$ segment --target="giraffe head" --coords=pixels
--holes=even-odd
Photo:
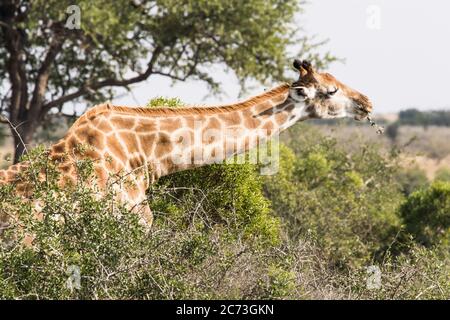
[[[351,117],[357,120],[361,120],[367,117],[372,110],[372,104],[368,97],[349,87],[339,81],[330,74],[317,72],[308,61],[295,60],[293,65],[300,75],[299,79],[292,84],[290,90],[290,97],[295,101],[304,105],[305,111],[310,118],[328,119],[332,118]]]

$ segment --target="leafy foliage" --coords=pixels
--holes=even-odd
[[[60,189],[57,184],[58,174],[41,149],[36,151],[27,158],[34,164],[26,175],[34,181],[32,202],[25,202],[14,194],[14,186],[6,185],[0,187],[0,212],[2,216],[14,212],[14,219],[9,219],[11,227],[6,229],[2,236],[4,241],[0,251],[0,296],[4,298],[33,298],[44,299],[67,298],[188,298],[208,298],[231,294],[216,288],[221,281],[231,281],[233,276],[228,274],[230,268],[238,269],[238,258],[253,253],[271,253],[271,247],[280,244],[280,227],[277,219],[270,216],[267,200],[263,197],[253,166],[245,165],[237,170],[231,166],[205,168],[203,172],[196,172],[184,185],[185,194],[178,190],[169,190],[168,183],[175,184],[190,174],[174,176],[161,182],[151,194],[157,218],[154,227],[150,233],[139,222],[139,217],[128,212],[113,201],[112,191],[100,199],[96,196],[95,187],[90,180],[93,173],[91,160],[77,163],[79,177],[77,185],[70,189]],[[70,265],[79,268],[81,279],[79,288],[71,290],[66,284],[70,276]],[[42,209],[43,220],[36,219],[34,206],[37,202]],[[269,267],[270,260],[263,261],[259,256],[255,264],[260,268]],[[32,247],[23,246],[22,240],[30,235],[34,238]],[[42,167],[48,171],[45,181],[39,181],[38,175]],[[203,198],[199,203],[195,190],[200,190]],[[256,286],[260,278],[253,278],[252,283]],[[233,281],[232,286],[242,285]]]
[[[365,147],[351,155],[346,154],[336,143],[335,139],[325,138],[317,138],[317,133],[305,126],[299,126],[288,132],[292,139],[288,141],[294,150],[283,146],[281,154],[281,171],[279,176],[270,177],[265,185],[266,193],[278,215],[282,217],[289,233],[294,238],[313,238],[336,265],[361,265],[373,259],[376,254],[387,248],[394,238],[400,226],[400,222],[395,212],[399,201],[402,197],[393,180],[393,170],[387,167],[388,161],[378,154],[377,149]]]
[[[406,225],[406,229],[416,238],[418,242],[426,246],[439,245],[448,248],[450,245],[450,183],[437,181],[432,184],[428,189],[417,191],[411,194],[401,208],[401,214]]]
[[[25,18],[19,28],[28,35],[27,49],[31,81],[37,76],[41,60],[40,55],[49,44],[50,39],[49,35],[63,33],[65,45],[56,58],[50,79],[49,87],[55,95],[81,88],[89,82],[99,82],[106,79],[124,79],[127,71],[141,72],[146,69],[148,61],[142,61],[143,57],[154,56],[153,73],[167,75],[175,79],[183,79],[189,77],[202,79],[215,86],[215,82],[204,69],[206,65],[216,62],[222,62],[235,71],[240,78],[255,77],[259,79],[279,79],[283,77],[285,65],[285,49],[300,36],[292,36],[298,32],[291,23],[294,14],[300,10],[299,2],[295,1],[248,1],[244,3],[237,1],[225,3],[218,1],[144,1],[138,4],[128,1],[117,1],[113,2],[98,1],[77,1],[81,15],[80,29],[56,29],[65,25],[69,17],[66,9],[74,3],[67,1],[37,1],[23,5],[26,13]],[[106,99],[99,92],[91,92],[85,96],[90,100]],[[7,56],[6,51],[2,51],[2,62]],[[273,28],[260,28],[261,25],[271,25]],[[240,19],[242,15],[251,19]]]
[[[182,104],[181,100],[177,98],[171,98],[157,97],[152,99],[148,102],[147,107],[167,107],[172,108],[181,106]]]

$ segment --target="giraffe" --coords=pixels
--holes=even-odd
[[[290,84],[285,83],[264,93],[239,103],[214,107],[152,108],[115,106],[108,103],[95,106],[80,117],[76,121],[61,140],[49,148],[49,156],[61,174],[60,184],[64,186],[76,182],[76,170],[74,164],[79,159],[88,158],[93,160],[96,180],[100,193],[106,189],[110,175],[123,175],[133,183],[124,185],[116,184],[116,196],[119,201],[141,215],[144,223],[151,227],[153,217],[147,202],[146,191],[150,185],[161,177],[172,173],[222,161],[230,156],[243,153],[300,121],[308,119],[327,119],[345,117],[352,117],[357,120],[367,118],[372,110],[372,104],[366,96],[340,82],[330,74],[317,72],[308,61],[295,60],[293,64],[299,75],[298,80]],[[19,173],[28,167],[31,163],[22,162],[0,172],[0,183],[16,183],[16,193],[26,196],[30,189],[29,182],[19,180]],[[78,150],[80,145],[90,146],[84,153]]]

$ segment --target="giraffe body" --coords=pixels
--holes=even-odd
[[[158,108],[138,108],[115,106],[108,104],[98,105],[88,111],[77,120],[69,130],[65,137],[49,148],[49,158],[54,161],[61,175],[60,182],[61,186],[76,183],[77,176],[75,164],[78,160],[88,158],[93,160],[96,184],[100,193],[105,192],[112,176],[124,176],[129,183],[123,184],[114,184],[117,199],[134,211],[139,213],[149,226],[152,222],[152,215],[146,200],[146,191],[151,183],[161,177],[171,173],[222,161],[233,155],[242,153],[254,147],[264,140],[300,121],[310,118],[331,118],[347,116],[361,117],[371,111],[371,105],[366,97],[340,83],[329,74],[317,74],[307,62],[298,64],[298,60],[293,66],[300,71],[300,79],[291,85],[284,84],[258,96],[237,104],[214,107]],[[12,166],[6,170],[0,170],[0,183],[15,183],[17,192],[25,197],[29,196],[30,182],[19,180],[19,174],[31,164],[24,162]],[[329,93],[331,84],[336,88],[333,93]],[[80,151],[80,146],[87,146],[84,152]],[[339,90],[339,94],[333,95]]]
[[[152,222],[151,212],[146,203],[146,191],[151,183],[161,177],[177,171],[194,168],[209,163],[220,162],[232,155],[241,153],[253,147],[279,130],[283,124],[299,119],[288,118],[294,108],[294,102],[288,99],[289,85],[285,84],[252,99],[234,105],[215,107],[191,107],[176,109],[159,108],[157,109],[114,106],[107,104],[97,105],[79,118],[69,130],[65,137],[49,148],[49,158],[56,163],[61,176],[61,186],[71,183],[76,183],[76,161],[85,158],[91,158],[93,162],[97,185],[101,191],[105,191],[111,176],[124,175],[130,184],[115,184],[117,199],[143,215],[148,224]],[[11,166],[8,170],[0,170],[0,183],[17,182],[17,193],[27,196],[27,182],[18,181],[18,174],[30,165],[25,162]],[[86,146],[85,151],[80,151],[80,146]]]

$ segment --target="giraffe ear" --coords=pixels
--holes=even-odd
[[[302,62],[298,59],[295,59],[293,63],[293,67],[298,70],[300,70],[301,66],[302,66]]]
[[[302,64],[302,67],[310,73],[313,73],[313,69],[312,65],[309,61],[305,60],[304,60]]]
[[[300,77],[304,77],[308,72],[308,71],[304,66],[305,62],[307,63],[309,62],[304,61],[302,62],[301,60],[295,59],[293,63],[293,67],[300,72]]]

